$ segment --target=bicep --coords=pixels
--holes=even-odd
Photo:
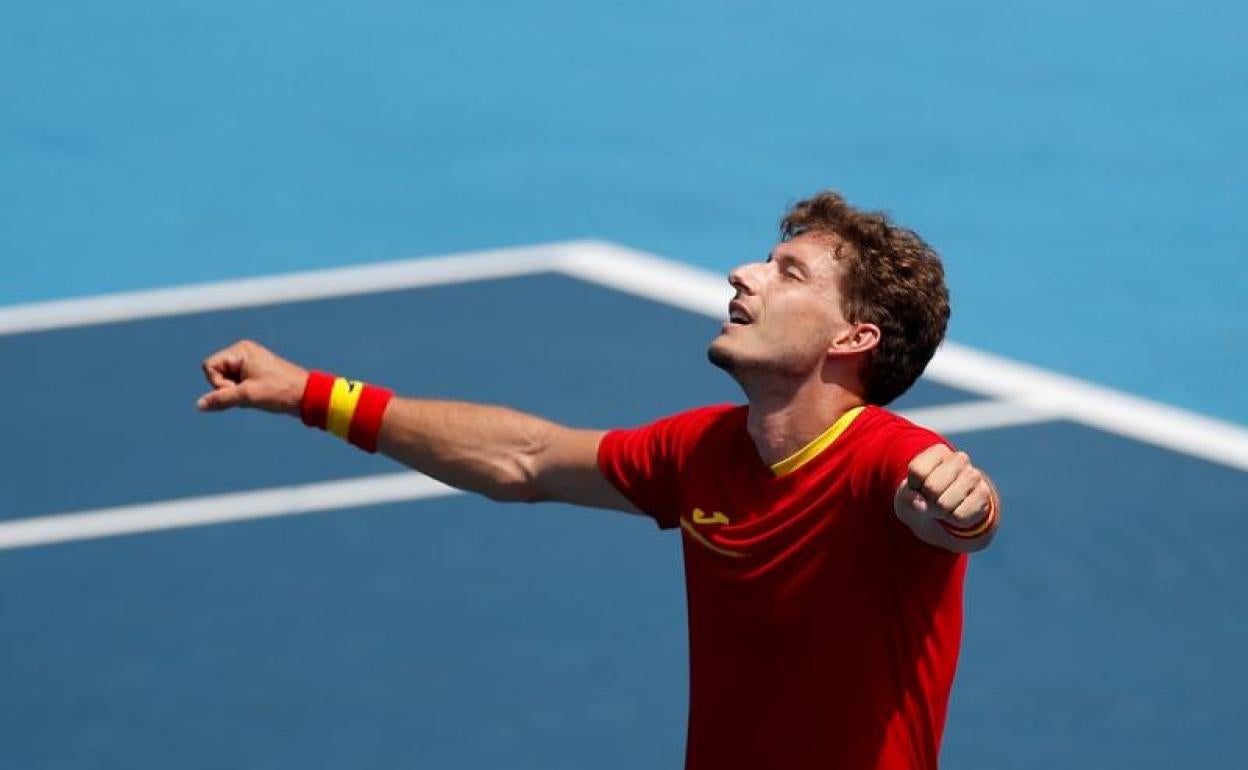
[[[566,428],[561,426],[552,426],[544,442],[535,470],[539,499],[637,514],[642,513],[603,474],[598,463],[599,446],[607,431]]]

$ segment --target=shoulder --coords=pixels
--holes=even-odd
[[[947,442],[943,436],[902,416],[883,407],[868,405],[859,419],[861,426],[860,436],[866,441],[892,441],[902,438],[931,439],[935,442]]]
[[[645,430],[695,435],[711,430],[725,429],[738,423],[744,425],[748,407],[729,404],[717,404],[696,407],[662,417],[639,427],[625,430]]]
[[[725,404],[718,404],[691,409],[673,416],[671,425],[669,429],[672,443],[683,454],[691,453],[700,448],[726,446],[730,444],[729,437],[744,432],[748,413],[748,407]]]
[[[715,432],[744,430],[748,417],[748,406],[744,405],[722,404],[703,406],[686,412],[688,424],[706,432]]]
[[[673,453],[683,453],[701,442],[707,434],[721,435],[739,425],[743,430],[747,407],[728,404],[716,404],[689,409],[662,417],[640,426],[610,430],[604,436],[603,443],[608,450],[627,446],[648,447],[649,451]]]
[[[696,423],[707,425],[726,424],[738,421],[743,423],[748,413],[747,405],[721,404],[715,404],[697,407],[678,413],[674,416]]]
[[[900,415],[878,406],[868,406],[859,419],[854,439],[854,458],[859,467],[872,473],[881,475],[886,483],[891,483],[894,477],[900,478],[904,477],[906,467],[913,458],[931,446],[941,444],[953,448],[951,443],[943,436]]]

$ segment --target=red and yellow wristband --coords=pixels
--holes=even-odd
[[[393,396],[391,390],[313,370],[309,374],[301,400],[301,418],[306,425],[323,429],[371,453],[377,452],[377,440],[385,410]]]
[[[983,519],[977,523],[965,528],[958,527],[946,521],[938,519],[938,524],[949,534],[960,539],[974,539],[991,530],[997,522],[999,502],[995,490],[989,500],[989,510]]]

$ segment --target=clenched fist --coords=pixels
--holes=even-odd
[[[906,479],[897,490],[894,501],[895,513],[905,522],[913,528],[924,519],[933,519],[942,522],[955,530],[974,532],[981,524],[990,528],[995,522],[984,523],[996,503],[996,493],[984,473],[972,465],[968,456],[962,452],[955,452],[940,443],[923,451],[910,462]]]
[[[255,342],[245,340],[236,343],[208,357],[202,364],[203,372],[214,389],[198,399],[197,406],[201,411],[218,411],[235,407],[255,408],[270,412],[298,415],[302,396],[308,375],[306,370],[278,356]]]

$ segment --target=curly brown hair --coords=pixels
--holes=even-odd
[[[950,313],[949,300],[940,256],[913,231],[894,225],[883,212],[857,210],[835,191],[824,191],[793,204],[780,221],[781,236],[786,241],[804,233],[835,236],[834,255],[843,267],[842,312],[848,321],[877,324],[881,331],[881,339],[868,358],[862,376],[867,402],[884,406],[905,392],[919,377],[945,336]]]

